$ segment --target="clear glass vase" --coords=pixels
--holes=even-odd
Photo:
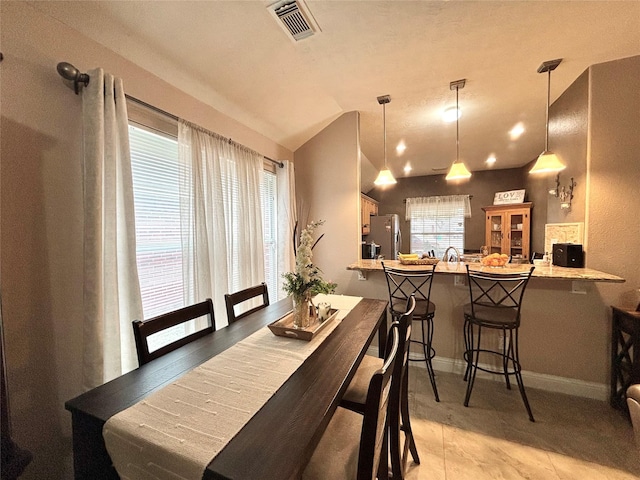
[[[310,314],[309,301],[306,296],[300,296],[292,295],[293,305],[293,323],[294,327],[300,329],[309,327],[310,323]]]

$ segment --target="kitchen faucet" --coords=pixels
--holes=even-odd
[[[451,246],[446,249],[443,257],[443,261],[446,262],[450,262],[452,257],[448,257],[448,254],[449,250],[453,249],[455,253],[455,256],[456,262],[460,262],[460,253],[456,247]]]

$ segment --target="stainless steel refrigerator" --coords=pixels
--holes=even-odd
[[[366,237],[366,243],[376,242],[374,244],[381,245],[380,254],[386,259],[395,260],[402,247],[402,240],[399,225],[399,216],[396,214],[370,216],[370,232]]]

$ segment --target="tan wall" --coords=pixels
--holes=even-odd
[[[293,159],[293,153],[205,105],[71,29],[31,8],[27,3],[1,1],[0,6],[3,61],[0,65],[1,137],[1,290],[13,432],[18,444],[32,451],[36,457],[22,479],[61,479],[71,477],[70,414],[64,410],[64,402],[80,393],[82,346],[82,241],[81,98],[66,86],[55,70],[57,62],[67,61],[82,69],[100,67],[123,78],[127,93],[252,148],[272,158]]]
[[[406,198],[425,196],[426,192],[430,195],[471,195],[471,217],[465,220],[465,234],[464,243],[465,249],[475,250],[479,251],[481,246],[486,243],[486,227],[485,213],[481,208],[493,204],[494,197],[496,192],[514,190],[524,188],[521,169],[502,169],[474,172],[471,180],[458,184],[454,184],[445,181],[444,175],[435,175],[398,178],[397,186],[373,189],[366,193],[373,198],[379,201],[379,215],[395,213],[399,215],[401,231],[403,241],[402,252],[408,252],[410,248],[410,222],[406,221]],[[527,202],[532,192],[526,191]],[[538,207],[534,203],[534,210]],[[364,235],[363,240],[368,240]]]
[[[640,299],[640,197],[638,192],[640,181],[640,92],[637,85],[640,74],[640,55],[630,58],[597,65],[590,68],[590,146],[588,159],[589,189],[587,208],[587,221],[588,263],[589,267],[614,273],[625,278],[627,283],[616,285],[600,285],[598,289],[603,297],[606,312],[610,304],[634,310]]]
[[[566,169],[560,172],[560,185],[568,188],[572,176],[576,183],[571,209],[560,209],[561,199],[548,195],[547,223],[583,222],[585,218],[585,212],[587,185],[587,144],[589,123],[588,118],[588,109],[589,75],[587,70],[572,83],[553,104],[550,109],[550,149],[557,154],[566,165]],[[555,175],[546,175],[549,188],[555,188]]]
[[[296,193],[298,201],[298,208],[309,212],[307,221],[314,220],[325,220],[326,224],[318,229],[318,235],[325,234],[314,250],[314,263],[320,267],[324,273],[324,278],[338,283],[337,293],[345,293],[345,285],[352,276],[344,267],[357,258],[360,239],[360,224],[359,203],[360,199],[359,174],[359,113],[351,112],[343,115],[298,149],[295,153]]]

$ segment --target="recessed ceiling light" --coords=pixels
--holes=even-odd
[[[515,140],[519,138],[525,130],[524,125],[520,122],[519,121],[509,132],[509,134],[512,140]]]
[[[455,107],[450,107],[445,110],[444,111],[442,115],[443,121],[450,123],[456,121],[461,115],[461,111],[459,108]]]
[[[489,165],[493,165],[496,161],[496,158],[494,154],[490,154],[488,158],[487,158],[485,162]]]
[[[405,146],[404,141],[400,141],[398,145],[396,147],[396,151],[398,155],[402,155],[406,149],[406,144]]]
[[[407,163],[404,168],[404,172],[407,174],[411,172],[412,170],[411,164]]]

